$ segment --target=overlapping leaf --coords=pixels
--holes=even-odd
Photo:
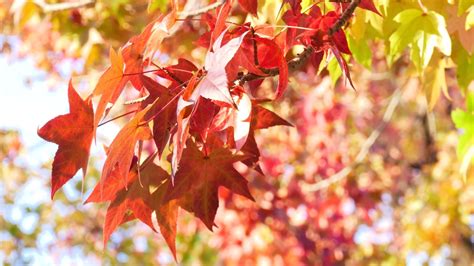
[[[84,178],[86,173],[91,143],[94,135],[94,116],[91,99],[89,98],[84,102],[73,87],[71,82],[69,82],[68,94],[70,110],[68,114],[59,116],[51,120],[38,130],[38,135],[47,141],[55,143],[59,145],[53,162],[52,177],[52,186],[51,197],[52,199],[57,190],[61,187],[76,174],[79,169],[83,169]]]
[[[117,175],[121,177],[123,181],[126,180],[135,151],[135,148],[137,141],[151,139],[151,133],[147,123],[144,124],[143,118],[151,107],[151,105],[136,114],[134,118],[127,123],[116,136],[109,148],[108,155],[103,167],[101,177],[101,185],[103,185],[108,179],[116,167],[117,171]]]
[[[227,65],[234,56],[239,48],[246,34],[246,32],[240,36],[229,41],[224,45],[221,44],[225,33],[225,30],[216,40],[212,48],[212,51],[209,51],[206,56],[204,68],[206,72],[199,83],[194,90],[190,100],[195,101],[197,100],[199,96],[209,99],[224,102],[233,105],[232,98],[229,91],[227,75],[225,69]]]
[[[253,200],[247,185],[248,181],[233,167],[233,163],[244,160],[247,156],[237,155],[233,155],[228,149],[222,148],[217,149],[206,155],[199,149],[194,142],[188,141],[184,150],[180,165],[175,177],[174,186],[166,192],[165,201],[177,199],[181,202],[183,208],[194,213],[196,217],[200,218],[207,227],[211,230],[214,225],[214,220],[218,206],[218,187],[223,186],[233,192]]]

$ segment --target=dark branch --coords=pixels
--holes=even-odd
[[[253,27],[251,27],[252,40],[254,53],[254,63],[257,67],[259,64],[258,55],[258,51],[256,42],[255,37],[255,31]]]
[[[330,29],[328,33],[330,34],[328,35],[332,35],[341,29],[347,22],[351,17],[358,5],[360,4],[361,0],[352,0],[352,1],[345,11],[343,13],[339,19],[336,22]]]
[[[330,36],[334,34],[340,30],[347,22],[352,16],[356,8],[360,4],[361,0],[353,0],[341,16],[329,30],[328,33]],[[313,52],[315,50],[310,46],[308,46],[299,54],[294,58],[288,61],[288,67],[291,71],[297,69],[303,65]],[[261,76],[250,73],[245,74],[240,77],[239,82],[243,83],[250,81],[264,78],[269,77],[276,76],[280,73],[278,68],[269,69],[263,70],[268,76]]]

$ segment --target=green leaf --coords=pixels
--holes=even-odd
[[[418,73],[422,74],[424,69],[427,67],[433,54],[436,43],[436,36],[423,31],[420,31],[415,39],[416,39],[411,51],[411,57],[417,69]]]
[[[398,29],[389,37],[390,45],[390,52],[391,56],[396,57],[408,46],[412,46],[411,56],[419,73],[422,73],[423,69],[426,68],[433,54],[434,47],[437,47],[444,54],[448,56],[451,54],[451,40],[447,31],[444,17],[433,11],[425,13],[417,9],[409,9],[401,12],[394,17],[394,21],[401,23]]]
[[[371,69],[372,63],[372,53],[367,41],[356,41],[352,36],[348,35],[347,38],[350,50],[352,54],[356,61],[368,69]]]
[[[413,27],[412,21],[421,16],[422,11],[415,9],[409,9],[399,13],[399,14],[394,17],[394,21],[401,23],[397,30],[391,35],[389,39],[390,45],[390,54],[394,56],[399,55],[413,40],[415,36],[419,29],[419,27]]]
[[[334,56],[330,61],[327,66],[327,70],[328,70],[331,80],[331,81],[333,88],[336,84],[336,83],[341,76],[342,75],[342,71],[341,68],[340,68],[336,58]]]
[[[473,113],[474,111],[474,93],[468,93],[468,94],[466,98],[466,103],[467,111],[471,113]]]
[[[443,16],[431,10],[428,14],[434,25],[436,29],[436,36],[437,46],[442,53],[447,56],[451,55],[452,46],[450,36],[447,30],[447,27],[446,22]]]
[[[457,155],[461,162],[460,171],[465,180],[470,165],[474,162],[474,116],[472,112],[474,108],[474,93],[469,93],[467,97],[467,107],[468,111],[464,111],[459,109],[454,110],[451,114],[451,117],[456,126],[461,132],[458,143],[457,150]]]
[[[456,75],[459,86],[464,90],[466,90],[470,84],[474,79],[474,54],[469,55],[467,51],[458,45],[455,53],[452,58],[457,66],[457,71]]]

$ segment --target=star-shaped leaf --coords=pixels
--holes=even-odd
[[[104,227],[104,244],[106,244],[110,236],[116,229],[120,225],[134,218],[137,218],[154,230],[152,219],[152,215],[150,186],[158,186],[165,180],[169,178],[169,174],[160,167],[149,160],[146,160],[149,162],[144,163],[140,170],[140,174],[138,176],[137,167],[133,167],[128,174],[127,179],[127,186],[123,181],[119,175],[110,178],[116,181],[116,183],[120,182],[123,184],[120,190],[116,192],[107,210]],[[98,183],[94,192],[98,191],[100,193],[100,185]],[[134,215],[131,217],[130,211]]]
[[[211,231],[214,224],[214,220],[218,206],[218,187],[223,186],[233,192],[250,199],[254,200],[248,189],[248,181],[233,167],[233,163],[244,160],[247,156],[239,155],[235,155],[229,150],[225,148],[219,148],[214,150],[208,155],[202,153],[193,141],[189,140],[186,145],[181,159],[180,166],[175,176],[175,183],[166,193],[164,197],[166,201],[177,199],[183,208],[194,213],[196,217],[200,218]]]
[[[91,99],[89,98],[85,101],[77,94],[70,81],[68,91],[70,113],[56,117],[45,124],[42,128],[38,130],[38,135],[45,140],[58,144],[59,146],[54,159],[52,168],[52,185],[51,197],[52,199],[56,191],[60,188],[76,174],[78,170],[82,168],[84,177],[86,173],[90,147],[94,133],[94,116]]]
[[[127,123],[119,132],[110,145],[107,158],[102,169],[101,182],[101,186],[108,179],[114,169],[117,168],[117,174],[125,181],[134,155],[135,148],[137,141],[150,139],[152,135],[148,124],[143,124],[143,118],[151,107],[151,104],[150,106],[137,113],[134,118]]]
[[[200,82],[196,87],[190,99],[195,102],[199,96],[209,99],[225,102],[231,105],[233,104],[232,98],[229,91],[228,84],[228,80],[225,68],[234,56],[239,48],[247,32],[246,32],[239,37],[232,39],[222,46],[222,40],[226,32],[225,30],[216,40],[213,46],[213,50],[207,53],[204,67],[207,72],[202,78]]]
[[[110,49],[109,55],[111,62],[111,66],[103,73],[98,82],[93,92],[93,96],[100,96],[100,98],[96,111],[94,119],[96,128],[104,115],[109,104],[114,104],[117,99],[121,93],[127,81],[122,79],[123,75],[123,67],[124,65],[122,56],[120,53],[118,54],[112,49]]]

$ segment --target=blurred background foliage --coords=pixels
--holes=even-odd
[[[399,1],[374,0],[381,16],[359,9],[346,32],[352,54],[350,69],[357,91],[348,88],[334,59],[320,74],[310,66],[292,74],[289,90],[282,101],[267,106],[294,124],[293,128],[278,127],[263,131],[256,138],[262,154],[265,177],[249,173],[250,186],[257,203],[249,202],[222,190],[217,218],[218,230],[209,233],[200,222],[181,211],[177,248],[182,265],[301,265],[392,265],[429,263],[433,265],[471,265],[474,261],[474,178],[470,163],[474,155],[473,105],[474,53],[474,2],[470,0],[424,1],[407,0]],[[6,264],[19,265],[35,262],[41,264],[97,264],[164,265],[175,264],[163,240],[141,225],[131,222],[114,234],[107,248],[102,248],[102,227],[106,206],[83,205],[82,184],[79,176],[52,202],[49,198],[49,161],[33,167],[21,132],[0,126],[0,212],[0,260]],[[57,9],[56,1],[7,0],[0,3],[0,27],[2,31],[1,55],[15,61],[31,57],[38,68],[47,72],[44,78],[52,88],[65,91],[65,73],[72,72],[76,83],[84,83],[83,89],[91,90],[100,72],[109,64],[106,51],[109,47],[120,48],[154,18],[168,9],[167,1],[63,1],[67,3],[84,2],[79,8]],[[165,41],[160,50],[160,62],[171,63],[181,56],[200,63],[206,50],[194,48],[193,42],[205,31],[205,25],[197,21],[185,21],[174,38]],[[251,18],[236,5],[231,21],[238,22],[279,23],[280,2],[259,1],[259,18]],[[428,26],[413,27],[418,17],[405,17],[404,22],[396,16],[408,9],[417,10],[437,23],[435,32]],[[84,184],[84,192],[87,196],[98,179],[103,156],[96,155]],[[192,10],[207,5],[207,1],[179,1],[179,9]],[[264,97],[274,86],[273,81],[265,81],[260,92]],[[412,32],[401,35],[395,33],[411,21]],[[425,38],[433,49],[418,46],[420,38]],[[64,70],[64,61],[73,62],[71,70]],[[367,146],[377,131],[380,136]],[[313,2],[304,0],[303,10]],[[321,3],[330,10],[333,4]],[[393,114],[385,110],[394,107]]]

